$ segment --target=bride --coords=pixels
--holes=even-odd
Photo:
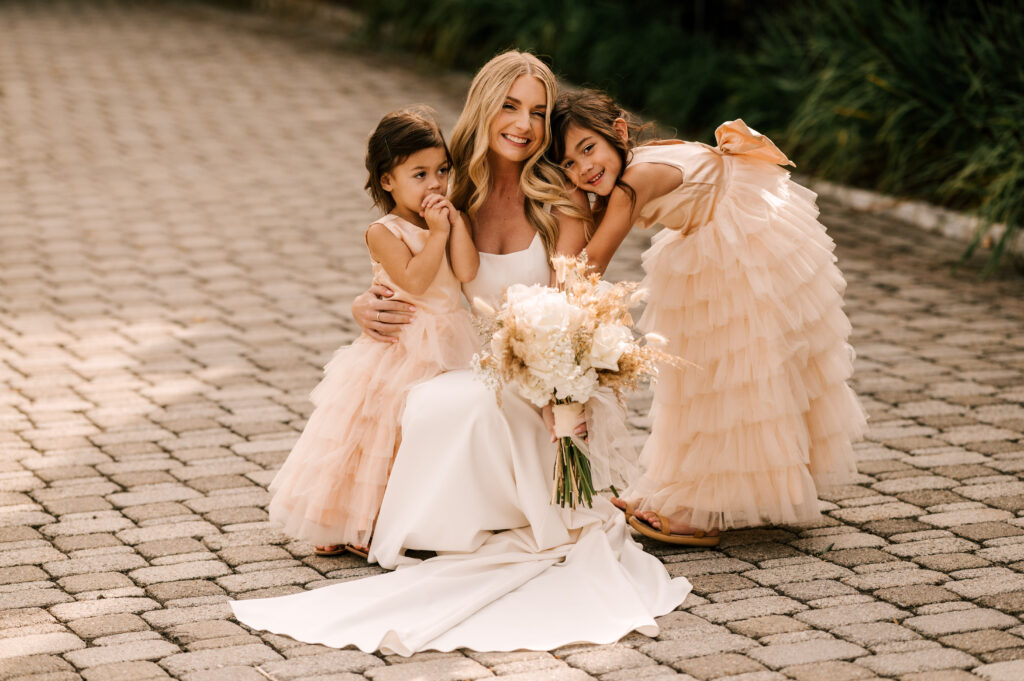
[[[500,400],[469,371],[453,371],[420,384],[410,391],[402,420],[402,436],[369,550],[371,559],[394,572],[276,598],[231,602],[236,618],[248,626],[291,636],[301,641],[405,655],[427,649],[446,651],[464,647],[480,651],[546,650],[576,642],[611,643],[634,629],[651,636],[658,634],[655,619],[680,605],[691,588],[685,578],[670,579],[663,565],[632,540],[621,512],[600,496],[591,508],[565,509],[551,503],[554,445],[541,413],[509,390]],[[543,206],[565,202],[540,159],[549,141],[549,113],[557,85],[551,70],[530,54],[510,51],[493,58],[475,76],[451,141],[456,172],[450,200],[472,217],[480,264],[478,276],[464,287],[468,299],[481,298],[495,306],[508,284],[550,283],[549,255],[580,252],[585,243],[583,225]],[[373,295],[385,293],[375,286],[353,303],[354,316],[367,333],[381,340],[399,331],[408,306]],[[404,555],[407,550],[434,551],[438,556],[422,562]],[[590,438],[599,438],[595,418]]]

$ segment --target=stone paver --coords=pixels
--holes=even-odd
[[[468,77],[419,68],[415,61],[338,48],[343,26],[318,27],[192,3],[9,0],[0,4],[0,590],[0,679],[139,681],[170,678],[186,681],[471,679],[498,676],[527,681],[681,679],[751,681],[896,678],[916,681],[1024,679],[1024,281],[1013,276],[981,283],[970,272],[950,273],[960,245],[824,201],[821,207],[849,283],[846,298],[857,356],[853,384],[871,418],[867,440],[856,445],[860,475],[850,484],[823,492],[825,515],[816,525],[729,531],[718,550],[688,550],[649,545],[673,574],[691,578],[695,590],[679,610],[662,617],[656,640],[635,633],[610,646],[576,645],[552,652],[426,653],[407,659],[309,645],[243,628],[231,618],[227,598],[287,593],[378,572],[349,557],[321,559],[268,524],[266,487],[310,414],[309,393],[334,349],[356,336],[347,306],[370,277],[361,231],[372,218],[361,171],[365,137],[382,113],[416,102],[430,103],[450,128],[462,103]],[[629,236],[608,274],[636,279],[648,234]],[[632,424],[643,432],[650,395],[632,398]]]

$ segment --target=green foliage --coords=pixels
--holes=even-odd
[[[670,125],[685,125],[700,121],[700,132],[708,133],[708,115],[726,95],[721,73],[730,69],[731,55],[721,48],[731,42],[724,36],[742,36],[746,31],[741,22],[750,20],[757,0],[723,0],[719,2],[680,2],[673,0],[637,0],[630,2],[599,0],[584,2],[561,0],[433,0],[429,2],[402,0],[366,0],[363,5],[373,41],[427,54],[440,66],[474,69],[504,49],[515,47],[533,52],[553,65],[557,73],[574,82],[604,89],[640,113]],[[686,133],[699,132],[688,126]]]
[[[749,0],[638,0],[634,2],[551,0],[366,0],[369,33],[383,43],[427,54],[438,64],[474,69],[504,48],[528,49],[547,59],[568,80],[605,89],[637,112],[680,130],[682,135],[707,140],[716,123],[739,116],[769,135],[806,171],[832,180],[925,199],[957,209],[977,209],[985,222],[964,258],[985,241],[990,223],[1005,223],[1009,228],[995,243],[987,272],[993,270],[1024,218],[1024,0],[791,0],[766,4]]]
[[[838,181],[926,199],[959,209],[978,209],[985,223],[964,255],[968,258],[985,237],[991,222],[1010,226],[996,244],[985,273],[991,273],[1021,224],[1024,189],[1024,59],[1024,5],[949,0],[940,3],[917,0],[832,0],[822,3],[802,3],[767,20],[764,33],[751,52],[743,56],[730,103],[737,111],[756,110],[765,118],[764,129],[814,173]]]

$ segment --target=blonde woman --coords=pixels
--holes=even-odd
[[[685,578],[670,579],[663,565],[632,540],[621,513],[602,497],[590,509],[568,510],[551,504],[551,472],[555,454],[547,426],[534,407],[507,390],[501,402],[469,371],[451,371],[411,389],[402,420],[402,438],[370,546],[370,559],[396,572],[280,598],[232,603],[237,618],[250,626],[290,635],[303,641],[409,655],[425,649],[546,650],[575,642],[611,643],[635,628],[652,637],[658,631],[654,618],[672,611],[691,589]],[[562,198],[551,168],[539,162],[550,138],[549,114],[557,86],[550,70],[532,55],[509,51],[489,61],[476,76],[451,139],[456,178],[450,195],[454,204],[470,216],[480,261],[477,277],[463,287],[467,296],[495,303],[509,284],[550,282],[549,256],[555,252],[576,253],[585,243],[583,223],[565,216],[580,212]],[[379,301],[372,290],[353,305],[357,321],[384,337],[398,325],[394,301]],[[434,551],[439,555],[421,563],[404,555],[406,550]]]

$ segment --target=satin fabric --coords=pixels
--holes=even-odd
[[[670,578],[662,564],[632,540],[622,514],[603,498],[595,499],[593,509],[570,510],[551,505],[555,449],[537,409],[506,388],[499,406],[496,396],[470,371],[450,371],[410,390],[402,419],[403,437],[383,500],[369,556],[394,572],[277,598],[231,602],[236,618],[250,627],[285,634],[302,641],[408,655],[418,651],[468,648],[479,651],[546,650],[577,642],[612,643],[634,629],[653,637],[659,631],[655,618],[679,606],[691,589],[685,578]],[[536,238],[526,250],[503,255],[482,254],[479,276],[465,291],[496,306],[505,287],[513,283],[547,283],[550,275],[542,243]],[[405,555],[407,549],[437,551],[438,556],[422,562]]]

